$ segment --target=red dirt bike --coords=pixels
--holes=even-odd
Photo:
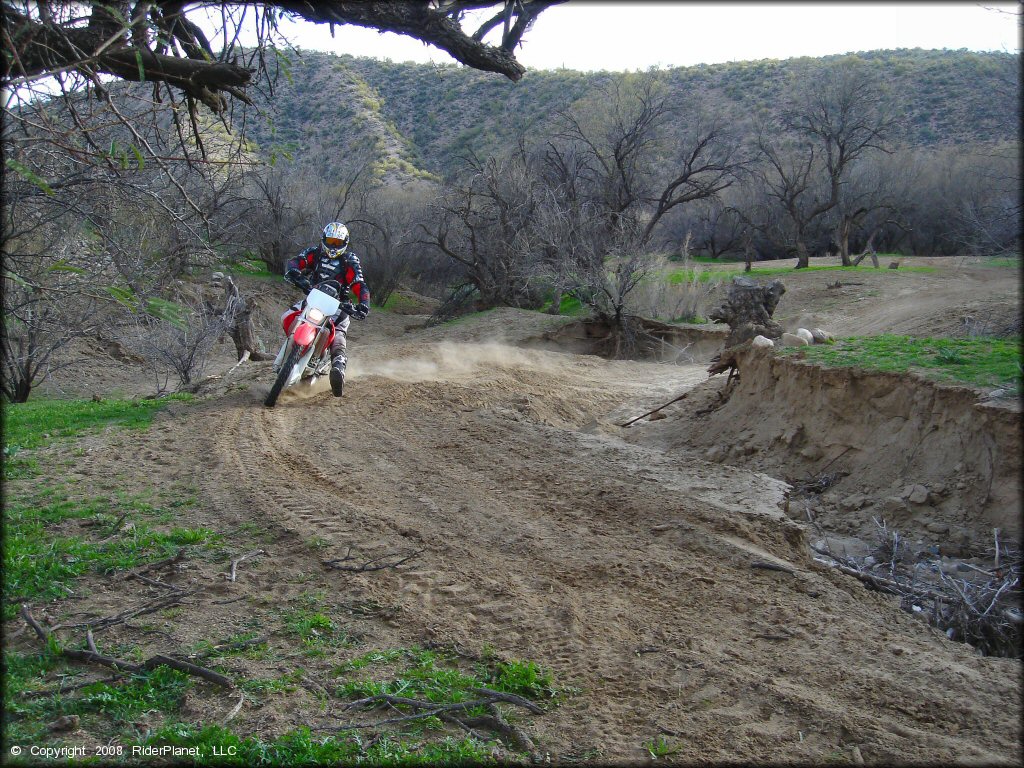
[[[335,280],[328,280],[312,288],[300,308],[286,314],[282,323],[287,336],[273,364],[277,376],[264,402],[267,407],[273,407],[283,389],[306,379],[311,386],[319,377],[328,374],[331,364],[330,346],[336,332],[332,318],[340,309],[351,317],[358,317],[351,302],[342,303],[340,296],[344,295],[341,285]]]

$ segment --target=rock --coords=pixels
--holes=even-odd
[[[69,731],[77,729],[80,723],[80,717],[77,715],[63,715],[47,725],[48,730],[53,731]]]
[[[823,344],[829,344],[834,342],[835,340],[833,335],[819,328],[811,329],[811,332],[814,343]]]
[[[912,504],[925,504],[928,499],[928,488],[919,484],[905,486],[901,496]]]
[[[661,411],[657,411],[649,416],[649,421],[655,421],[660,420],[668,418],[665,413]]]
[[[882,512],[886,514],[903,513],[908,511],[908,506],[906,502],[902,497],[896,496],[891,496],[884,499],[881,504]]]
[[[780,340],[783,346],[804,346],[808,345],[808,341],[802,337],[794,334],[787,333],[783,333]]]
[[[867,501],[867,497],[864,494],[856,493],[846,497],[839,501],[839,507],[844,511],[851,511],[858,510],[864,507]]]
[[[864,560],[863,563],[866,567],[872,567],[877,563],[877,559],[873,556],[868,555]]]
[[[802,457],[810,461],[817,461],[825,454],[819,446],[811,444],[804,448],[800,453]]]
[[[708,461],[717,463],[722,461],[725,456],[725,450],[720,446],[716,445],[708,449],[705,453],[705,459]]]
[[[774,342],[770,339],[762,335],[756,335],[751,342],[752,347],[759,348],[774,348]]]
[[[928,532],[939,534],[945,534],[949,532],[950,527],[947,523],[937,522],[929,522],[925,527]]]
[[[812,332],[807,329],[803,328],[798,328],[793,334],[804,339],[807,343],[809,345],[813,343],[814,339]]]

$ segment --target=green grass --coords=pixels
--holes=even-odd
[[[987,267],[1006,268],[1021,269],[1022,265],[1022,261],[1020,257],[1006,256],[990,256],[983,259],[982,265]]]
[[[806,359],[837,367],[861,367],[866,369],[901,372],[914,371],[930,378],[960,382],[980,387],[1001,387],[1020,392],[1021,383],[1021,345],[1019,339],[985,339],[916,338],[892,335],[854,337],[838,340],[834,344],[780,349],[784,354],[802,354]]]
[[[844,267],[840,265],[813,265],[797,271],[792,265],[781,267],[753,267],[750,273],[743,272],[744,267],[743,263],[735,263],[734,268],[710,270],[677,269],[669,272],[668,280],[671,285],[692,281],[695,277],[700,283],[715,280],[723,280],[736,276],[763,277],[812,272],[831,272],[840,271],[844,273],[859,272],[888,273],[892,272],[909,273],[935,273],[937,268],[929,266],[902,266],[897,270],[877,269],[871,266]]]
[[[146,672],[131,675],[118,683],[98,682],[62,695],[24,696],[25,692],[44,691],[55,688],[53,678],[56,673],[72,674],[73,670],[62,659],[55,644],[34,653],[4,652],[6,742],[10,744],[31,744],[60,743],[63,737],[48,731],[47,724],[64,715],[78,715],[81,719],[81,726],[94,734],[122,732],[134,721],[150,712],[175,713],[180,707],[182,698],[193,681],[184,673],[162,666]],[[73,676],[66,679],[68,686],[75,685]]]
[[[282,279],[280,275],[273,274],[264,261],[252,257],[251,259],[244,259],[228,264],[221,265],[221,270],[227,274],[240,275],[269,279]]]
[[[231,731],[216,725],[199,726],[179,723],[163,727],[145,741],[146,745],[197,748],[199,756],[190,760],[194,765],[245,766],[365,765],[370,766],[460,765],[496,764],[491,745],[472,738],[447,738],[425,742],[412,742],[394,739],[386,734],[374,739],[354,731],[317,737],[306,727],[297,728],[271,741],[250,737],[240,737]]]
[[[114,425],[130,429],[141,429],[149,426],[156,411],[163,407],[170,401],[186,401],[193,398],[187,394],[179,394],[156,400],[58,400],[40,399],[18,404],[3,403],[5,457],[20,449],[31,449],[46,445],[58,439],[72,437]]]
[[[441,651],[413,648],[387,651],[371,651],[334,668],[335,674],[341,677],[371,666],[387,667],[394,673],[383,679],[369,679],[351,680],[340,684],[338,692],[342,697],[360,698],[384,694],[405,696],[439,702],[461,702],[477,696],[471,689],[483,687],[514,694],[533,700],[556,700],[559,693],[554,687],[551,674],[539,668],[535,663],[516,660],[505,661],[488,658],[474,665],[472,670],[459,669],[456,657]]]
[[[149,507],[132,499],[89,498],[81,499],[70,497],[63,489],[51,487],[34,493],[13,494],[6,501],[4,512],[3,560],[5,577],[5,595],[31,601],[59,599],[73,593],[77,579],[85,573],[109,573],[133,567],[172,555],[182,546],[215,544],[221,537],[205,528],[174,528],[168,531],[156,531],[140,518]],[[54,529],[65,522],[82,519],[96,523],[84,533],[63,534]],[[13,618],[17,610],[16,604],[4,602],[3,619]],[[113,534],[113,525],[127,513],[119,533]]]
[[[659,757],[666,757],[678,751],[679,747],[670,743],[662,736],[658,736],[657,739],[644,743],[644,747],[647,751],[652,759],[656,759]]]

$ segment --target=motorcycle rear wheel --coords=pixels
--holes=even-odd
[[[299,347],[293,347],[279,370],[277,377],[264,402],[266,407],[274,407],[279,396],[300,356],[301,351]]]

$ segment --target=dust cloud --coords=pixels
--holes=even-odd
[[[545,353],[525,350],[495,341],[478,343],[461,343],[445,342],[416,348],[423,354],[377,361],[351,360],[348,367],[350,377],[379,376],[401,382],[412,383],[447,380],[477,373],[486,368],[528,368],[534,370],[552,370],[555,366]]]

